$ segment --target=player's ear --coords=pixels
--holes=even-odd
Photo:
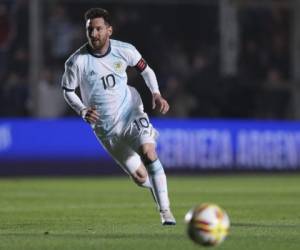
[[[108,30],[110,37],[112,35],[113,31],[113,27],[111,26],[109,26]]]

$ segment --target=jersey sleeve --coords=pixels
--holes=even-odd
[[[133,46],[132,45],[126,49],[127,61],[128,65],[132,67],[136,66],[139,61],[140,61],[142,57],[138,50]]]
[[[67,91],[74,91],[79,85],[79,81],[78,66],[71,60],[67,60],[65,64],[65,70],[62,79],[62,88]]]

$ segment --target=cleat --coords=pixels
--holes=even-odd
[[[161,221],[162,225],[176,225],[176,221],[171,211],[169,210],[162,210],[161,212],[160,210]]]

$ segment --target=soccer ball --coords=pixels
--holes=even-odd
[[[230,225],[230,221],[228,216],[226,212],[217,205],[207,203],[205,204],[198,205],[190,210],[185,216],[185,221],[187,224],[187,233],[190,238],[195,242],[204,246],[214,246],[218,245],[223,242],[228,234],[229,229]]]

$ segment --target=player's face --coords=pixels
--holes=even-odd
[[[99,17],[100,18],[96,18],[87,20],[86,25],[86,30],[88,41],[90,45],[93,49],[97,51],[102,50],[105,46],[109,44],[109,37],[111,36],[112,32],[112,27],[109,25],[105,23],[104,19]]]

